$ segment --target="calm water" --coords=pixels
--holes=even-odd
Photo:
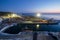
[[[60,32],[60,24],[56,25],[39,25],[41,26],[37,29],[36,28],[36,24],[35,26],[31,25],[27,26],[29,28],[30,28],[35,31],[38,30],[36,31],[42,31],[55,32]],[[26,26],[24,25],[20,26],[22,25],[16,25],[18,26],[14,26],[9,28],[3,31],[6,33],[9,33],[16,34],[20,32],[21,30],[21,28],[25,28]]]
[[[60,32],[60,23],[57,25],[42,25],[40,26],[40,30],[49,31],[51,31],[56,32],[56,31]]]

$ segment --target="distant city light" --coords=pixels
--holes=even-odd
[[[11,18],[16,17],[20,17],[20,16],[16,14],[12,14],[10,15],[9,13],[8,17],[13,17]]]
[[[16,14],[12,14],[12,17],[16,17],[17,15]]]
[[[21,16],[16,14],[9,14],[1,17],[5,18],[9,18],[20,17],[21,19]]]
[[[42,15],[39,13],[37,13],[36,16],[39,17]]]
[[[39,28],[40,25],[38,24],[37,23],[36,28]]]
[[[14,14],[8,14],[9,19],[11,17],[16,17],[18,15]]]

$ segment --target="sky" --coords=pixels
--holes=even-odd
[[[4,11],[15,12],[53,12],[58,13],[56,12],[60,13],[60,0],[0,0],[0,11]]]

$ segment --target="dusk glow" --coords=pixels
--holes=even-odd
[[[58,13],[56,12],[60,13],[60,0],[0,0],[0,11],[4,11],[17,12],[55,12]]]
[[[37,17],[41,17],[41,14],[39,13],[36,14]]]

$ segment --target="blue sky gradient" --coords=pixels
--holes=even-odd
[[[18,12],[60,12],[60,0],[0,0],[0,11],[5,11]]]

